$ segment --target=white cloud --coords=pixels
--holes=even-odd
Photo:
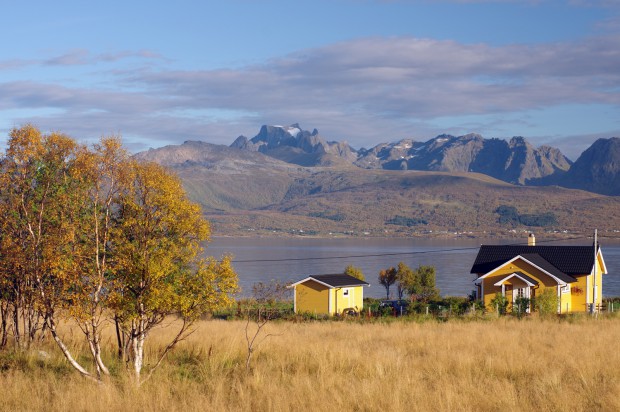
[[[79,136],[98,136],[103,133],[120,132],[134,141],[136,147],[152,139],[153,146],[191,139],[202,139],[228,144],[239,134],[253,135],[262,123],[299,123],[308,128],[318,127],[327,138],[348,141],[358,148],[405,137],[430,138],[432,134],[462,128],[469,124],[435,124],[436,119],[464,116],[486,116],[486,126],[500,121],[503,115],[566,104],[598,104],[611,106],[617,112],[620,105],[620,36],[605,36],[571,43],[495,46],[406,37],[358,39],[301,51],[256,65],[230,69],[184,71],[126,66],[108,72],[108,83],[83,86],[64,81],[40,83],[25,80],[0,83],[0,110],[53,108],[61,111],[45,117],[15,119],[35,122],[45,128],[67,131]],[[164,59],[154,53],[146,51],[94,55],[84,50],[75,50],[35,64],[87,65],[131,59]],[[237,117],[219,118],[208,113],[217,111],[240,113]],[[0,68],[34,63],[30,61],[0,62]],[[515,129],[513,134],[527,134]]]
[[[16,59],[0,61],[0,70],[10,70],[36,66],[78,66],[93,65],[99,63],[113,63],[118,61],[131,59],[154,60],[165,60],[161,55],[150,50],[128,51],[127,50],[118,52],[110,53],[93,54],[87,50],[83,49],[74,49],[65,53],[45,58],[35,59]]]
[[[374,38],[353,41],[302,52],[258,66],[229,70],[182,72],[143,72],[126,79],[177,99],[189,107],[214,107],[247,110],[265,113],[284,107],[295,107],[301,112],[320,107],[328,113],[332,111],[361,111],[393,117],[426,119],[441,116],[499,113],[570,102],[620,104],[620,92],[616,89],[620,81],[620,40],[615,38],[601,38],[576,44],[555,44],[536,46],[491,47],[486,45],[469,45],[448,41],[405,38],[384,39]]]

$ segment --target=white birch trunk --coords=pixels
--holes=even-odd
[[[57,333],[55,323],[50,319],[49,324],[50,333],[52,334],[53,338],[61,350],[63,354],[70,364],[83,376],[91,380],[101,383],[101,381],[95,377],[90,373],[75,360],[71,354],[69,350],[64,343],[60,338]]]
[[[140,319],[132,332],[132,346],[134,357],[133,361],[134,365],[134,376],[136,384],[140,387],[141,381],[141,372],[143,367],[144,357],[144,346],[146,335],[144,328],[144,320]]]

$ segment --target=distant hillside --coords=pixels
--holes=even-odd
[[[288,190],[293,176],[303,176],[308,173],[297,166],[270,157],[258,152],[236,150],[222,145],[215,145],[203,142],[188,141],[179,146],[172,145],[139,153],[134,156],[141,160],[154,162],[170,167],[183,179],[186,188],[196,202],[201,204],[205,212],[227,212],[239,210],[250,210],[279,202]]]
[[[178,146],[170,146],[137,154],[138,158],[163,164],[171,168],[179,175],[192,198],[201,204],[218,234],[275,234],[288,233],[325,235],[331,234],[390,236],[404,236],[443,232],[474,232],[478,235],[505,234],[512,230],[579,231],[596,227],[602,230],[614,230],[620,227],[620,197],[611,197],[557,187],[537,187],[515,186],[480,173],[369,169],[363,169],[350,165],[302,167],[272,158],[260,152],[198,142],[187,142]],[[515,207],[515,212],[528,219],[509,221],[501,220],[501,206]],[[546,226],[525,226],[522,222],[542,223]]]

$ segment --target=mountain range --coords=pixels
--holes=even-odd
[[[478,134],[455,136],[444,134],[424,142],[405,139],[390,143],[382,143],[370,149],[354,149],[346,142],[326,141],[315,128],[312,132],[304,130],[297,123],[289,126],[262,126],[258,134],[250,139],[240,135],[229,147],[250,151],[259,152],[276,159],[306,167],[343,165],[350,164],[366,169],[409,170],[482,173],[510,183],[522,185],[556,185],[582,189],[608,195],[620,195],[620,138],[598,139],[574,164],[559,149],[544,145],[536,148],[523,137],[517,136],[507,140],[494,138],[486,139]]]
[[[423,143],[408,139],[357,150],[345,142],[327,141],[314,129],[311,133],[294,124],[289,126],[263,126],[254,138],[240,136],[229,146],[193,141],[138,153],[137,158],[162,164],[171,168],[179,175],[192,198],[200,203],[219,233],[238,234],[247,232],[324,234],[331,233],[388,235],[458,230],[497,233],[539,227],[545,230],[580,230],[597,227],[606,231],[620,227],[620,196],[620,138],[599,139],[573,163],[557,149],[548,146],[534,147],[522,136],[508,140],[486,139],[476,134],[461,136],[440,135]]]

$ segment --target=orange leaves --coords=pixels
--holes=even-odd
[[[43,149],[43,137],[40,131],[35,127],[31,125],[26,125],[21,128],[11,130],[9,137],[8,147],[6,152],[6,156],[13,159],[16,164],[21,164],[27,162],[31,159],[39,156]]]
[[[21,283],[20,291],[30,294],[20,300],[33,303],[31,308],[47,319],[49,325],[56,324],[58,308],[63,308],[80,323],[95,357],[98,371],[107,371],[100,358],[99,337],[103,317],[112,314],[121,321],[121,327],[130,328],[140,324],[139,331],[132,330],[130,335],[143,341],[151,328],[162,321],[166,315],[178,314],[189,324],[206,312],[230,304],[232,295],[237,289],[237,276],[228,257],[219,262],[214,259],[200,259],[201,242],[209,238],[210,228],[199,207],[188,199],[179,179],[160,165],[139,163],[129,157],[118,137],[108,137],[89,148],[60,133],[43,134],[31,124],[11,131],[6,155],[1,159],[0,180],[0,297],[9,295],[1,288]]]
[[[124,304],[125,309],[131,307],[136,312],[128,313],[123,317],[140,316],[139,312],[164,313],[178,312],[182,315],[193,318],[216,307],[216,303],[227,304],[227,295],[236,291],[236,275],[227,260],[220,264],[212,260],[202,261],[197,258],[201,251],[200,242],[208,239],[210,232],[208,222],[202,217],[199,207],[188,200],[179,179],[157,164],[131,162],[131,182],[122,196],[122,207],[119,218],[123,241],[119,243],[118,253],[124,261],[122,273],[124,286],[140,293],[125,294],[126,298],[133,301],[132,305]]]

